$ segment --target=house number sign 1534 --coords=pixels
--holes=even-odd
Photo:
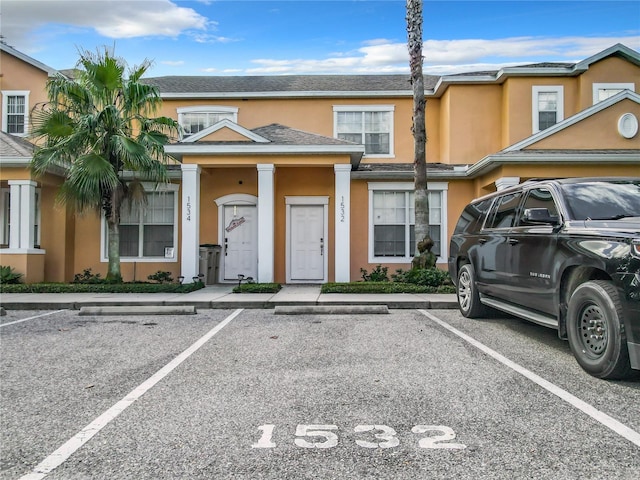
[[[312,425],[298,425],[296,429],[294,443],[297,447],[313,449],[326,449],[336,447],[339,442],[337,425],[324,425],[314,424]],[[465,449],[467,445],[451,442],[456,436],[454,430],[447,426],[435,425],[416,425],[410,431],[416,435],[417,447],[427,449]],[[394,429],[385,425],[357,425],[353,430],[360,437],[354,442],[362,448],[381,449],[393,448],[399,446],[400,442]],[[262,434],[259,440],[253,444],[251,448],[274,448],[278,446],[273,442],[274,424],[267,424],[258,427]]]

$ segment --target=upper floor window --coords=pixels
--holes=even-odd
[[[563,86],[533,86],[532,107],[533,115],[532,119],[533,127],[533,134],[552,126],[564,119],[564,113]]]
[[[392,157],[394,153],[393,139],[394,105],[360,105],[358,106],[334,106],[334,137],[360,144],[365,145],[365,156]]]
[[[237,123],[237,116],[238,108],[233,107],[211,106],[194,106],[192,107],[183,107],[177,109],[178,117],[178,121],[182,128],[184,133],[185,138],[218,123],[222,120],[227,119]]]
[[[593,83],[593,105],[608,98],[626,89],[629,90],[634,91],[635,87],[634,83]]]
[[[415,226],[414,187],[413,183],[399,183],[373,182],[369,185],[369,263],[379,262],[410,263],[415,251]],[[446,201],[447,183],[429,182],[429,233],[434,243],[432,251],[441,260],[446,257]]]
[[[170,261],[176,261],[178,213],[177,202],[178,202],[177,185],[162,186],[164,190],[146,191],[147,201],[142,205],[123,205],[121,210],[120,233],[120,256],[123,261],[138,261],[142,259]],[[108,230],[103,217],[102,251],[103,255],[102,261],[107,259],[108,235]]]
[[[2,91],[2,131],[19,136],[25,136],[28,132],[28,117],[29,95],[29,91]]]

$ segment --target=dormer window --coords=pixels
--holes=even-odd
[[[238,108],[234,107],[210,106],[193,106],[191,107],[183,107],[177,109],[178,117],[178,121],[183,130],[183,137],[187,137],[196,133],[217,123],[222,120],[227,119],[237,123],[237,118]]]

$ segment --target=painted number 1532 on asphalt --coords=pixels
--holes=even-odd
[[[297,447],[314,449],[326,449],[336,447],[340,441],[337,432],[339,426],[314,424],[312,425],[297,425],[294,442]],[[433,449],[463,449],[467,447],[463,444],[450,442],[456,437],[454,430],[447,426],[435,425],[417,425],[410,429],[412,433],[417,434],[416,439],[418,448]],[[397,447],[400,443],[395,430],[387,425],[357,425],[353,431],[361,437],[354,442],[360,447],[374,449],[378,448],[385,449]],[[273,448],[277,446],[273,441],[274,424],[268,424],[257,427],[263,433],[259,440],[253,444],[251,448]]]

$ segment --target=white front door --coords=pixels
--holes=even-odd
[[[222,254],[223,258],[224,280],[238,280],[238,275],[244,275],[244,279],[251,277],[257,280],[257,262],[258,258],[257,237],[257,208],[253,205],[224,205],[223,236],[224,240]]]
[[[291,205],[290,216],[290,275],[292,281],[303,281],[316,282],[325,280],[325,266],[326,244],[324,218],[324,205]]]

